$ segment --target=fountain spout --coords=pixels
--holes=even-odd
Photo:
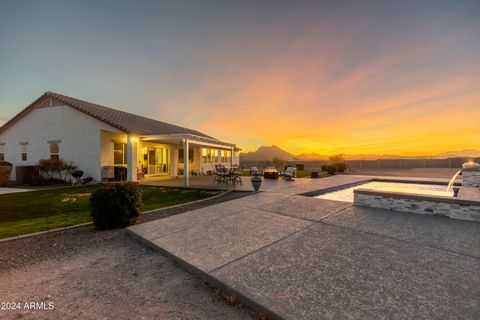
[[[453,184],[454,184],[457,177],[459,175],[462,173],[462,169],[461,169],[457,171],[454,175],[449,182],[449,183],[446,190],[448,192],[450,192],[452,188]]]

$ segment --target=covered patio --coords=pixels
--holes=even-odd
[[[212,173],[215,163],[230,167],[239,163],[238,148],[233,144],[202,136],[186,133],[181,134],[137,135],[128,135],[126,147],[126,168],[128,181],[141,181],[146,184],[154,182],[190,187],[192,178],[195,185],[204,187],[208,179],[213,178],[207,175]]]

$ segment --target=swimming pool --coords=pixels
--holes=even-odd
[[[413,194],[437,196],[442,196],[453,197],[453,191],[447,192],[447,185],[411,183],[393,182],[388,182],[374,181],[358,185],[330,192],[329,192],[315,196],[315,198],[339,201],[348,202],[354,202],[354,190],[359,189],[369,189],[388,192],[397,192]]]

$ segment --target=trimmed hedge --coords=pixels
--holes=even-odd
[[[124,228],[134,223],[139,215],[139,209],[142,203],[141,198],[141,190],[138,184],[127,182],[128,183],[106,184],[104,188],[98,190],[90,196],[91,216],[97,229],[103,230],[107,229]]]
[[[337,171],[337,167],[333,165],[330,165],[326,166],[326,172],[331,175],[334,175]]]

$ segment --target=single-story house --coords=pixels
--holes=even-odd
[[[222,164],[227,166],[239,164],[239,150],[235,144],[222,141],[198,131],[152,119],[52,92],[46,92],[27,107],[0,127],[0,159],[13,163],[12,181],[15,177],[16,167],[36,165],[39,160],[51,158],[70,161],[87,176],[91,176],[94,180],[98,181],[111,176],[115,168],[129,181],[136,181],[137,177],[162,176],[183,176],[185,184],[188,187],[189,175],[206,174],[214,168],[213,164]]]

